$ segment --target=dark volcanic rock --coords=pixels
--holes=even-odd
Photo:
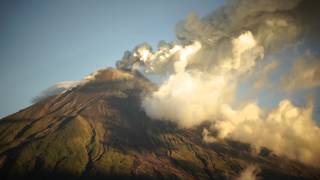
[[[36,179],[101,179],[105,178],[170,179],[231,179],[237,177],[241,171],[251,164],[259,166],[260,170],[259,177],[269,179],[320,179],[320,170],[303,165],[297,162],[273,155],[271,151],[264,149],[261,153],[253,154],[249,145],[231,141],[221,141],[209,145],[202,142],[200,127],[195,129],[180,129],[173,124],[161,121],[156,121],[149,119],[140,107],[141,96],[157,88],[138,73],[108,69],[101,72],[90,82],[67,91],[62,94],[51,97],[5,118],[0,121],[0,179],[7,179],[31,178]]]

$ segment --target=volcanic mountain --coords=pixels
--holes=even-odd
[[[138,72],[132,71],[117,70],[109,68],[98,72],[91,80],[70,89],[60,94],[49,97],[27,108],[0,120],[0,179],[20,179],[24,178],[39,179],[90,179],[115,178],[160,179],[236,179],[242,171],[252,164],[258,167],[257,177],[268,179],[320,179],[320,170],[276,155],[266,148],[257,153],[252,153],[250,145],[228,140],[219,141],[209,144],[203,142],[201,133],[204,125],[197,128],[187,129],[180,128],[172,123],[150,119],[141,108],[141,97],[157,89],[157,87]]]

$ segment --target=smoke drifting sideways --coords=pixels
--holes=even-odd
[[[55,84],[43,91],[37,96],[32,99],[32,103],[36,103],[47,99],[53,96],[64,93],[80,86],[83,86],[89,83],[102,81],[115,80],[129,80],[133,79],[133,75],[129,73],[117,70],[115,70],[111,68],[101,68],[86,76],[82,79],[81,80],[67,81],[60,82]]]
[[[32,99],[32,103],[36,103],[44,100],[52,96],[63,93],[68,90],[73,88],[79,85],[80,83],[80,81],[65,81],[57,83],[43,91],[37,96]]]
[[[206,121],[211,122],[211,126],[203,131],[204,142],[213,143],[228,138],[251,144],[257,151],[261,147],[266,147],[278,154],[318,167],[320,163],[320,146],[317,142],[320,137],[320,129],[312,117],[313,109],[313,100],[308,101],[307,105],[302,107],[295,106],[289,98],[284,98],[279,102],[278,106],[268,110],[258,105],[259,97],[252,97],[247,100],[239,101],[236,95],[240,83],[246,80],[255,79],[252,83],[252,88],[261,87],[271,73],[283,63],[281,59],[271,62],[267,62],[266,57],[289,48],[305,48],[305,52],[316,43],[319,38],[320,27],[317,19],[320,15],[318,9],[320,3],[310,0],[290,0],[286,1],[272,0],[228,0],[224,6],[200,19],[195,13],[191,14],[183,21],[177,24],[176,31],[177,40],[170,43],[161,41],[157,50],[153,51],[151,46],[146,43],[140,44],[131,51],[126,52],[121,60],[116,63],[117,68],[143,71],[147,75],[157,75],[167,78],[156,91],[144,97],[141,105],[147,115],[154,119],[175,122],[182,128],[192,128]],[[306,56],[304,55],[295,62],[291,71],[278,78],[280,83],[276,85],[283,93],[291,93],[298,90],[319,87],[319,77],[320,58],[315,55]],[[257,74],[262,76],[251,78]]]

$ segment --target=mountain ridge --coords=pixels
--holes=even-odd
[[[249,144],[228,140],[207,144],[202,141],[201,131],[206,124],[190,129],[179,128],[174,123],[154,120],[150,119],[140,107],[141,96],[148,94],[158,88],[138,72],[119,70],[108,68],[94,74],[84,83],[55,96],[48,97],[29,107],[4,118],[0,122],[0,179],[23,179],[27,177],[35,179],[73,179],[112,178],[183,179],[235,179],[248,166],[254,164],[260,168],[258,176],[263,178],[298,179],[320,179],[319,169],[312,167],[275,155],[267,149],[255,154],[252,152]]]

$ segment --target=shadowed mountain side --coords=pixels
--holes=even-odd
[[[25,109],[5,118],[0,121],[0,179],[24,179],[28,177],[34,179],[102,179],[107,177],[111,178],[164,179],[230,179],[238,176],[241,171],[251,164],[257,164],[261,170],[258,175],[265,178],[292,179],[320,179],[320,170],[272,154],[269,150],[264,149],[258,154],[252,154],[250,145],[232,141],[221,141],[211,144],[203,143],[201,135],[202,127],[194,129],[182,129],[169,122],[157,121],[149,119],[140,107],[141,96],[156,89],[154,85],[137,72],[129,72],[111,69],[101,70],[91,81],[83,85],[78,86],[63,93],[46,99]]]

